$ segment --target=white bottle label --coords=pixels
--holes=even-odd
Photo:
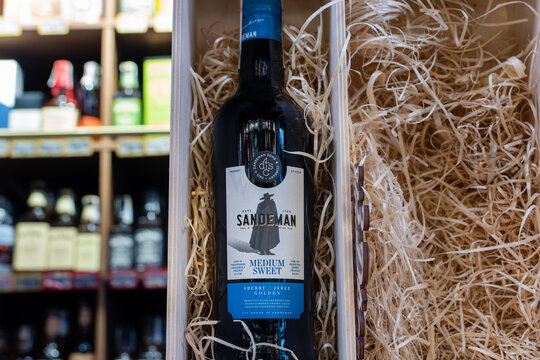
[[[248,179],[244,165],[226,169],[227,235],[227,268],[228,280],[252,280],[248,282],[232,282],[228,284],[228,309],[234,319],[265,318],[298,318],[303,311],[304,269],[304,169],[288,166],[285,178],[279,185],[271,188],[262,188],[255,185]],[[261,281],[256,280],[275,280],[275,282]]]
[[[164,235],[162,230],[157,228],[150,229],[140,229],[135,232],[135,240],[137,245],[136,256],[136,260],[137,266],[145,266],[158,267],[162,265],[163,255],[163,241]]]
[[[133,268],[134,254],[134,240],[131,235],[121,234],[115,234],[111,236],[109,241],[110,247],[110,267],[113,269],[129,269]]]

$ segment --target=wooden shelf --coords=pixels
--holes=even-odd
[[[100,289],[101,279],[99,273],[80,273],[72,271],[47,271],[43,272],[17,272],[10,274],[0,274],[0,294],[19,293],[52,292],[91,291],[96,291]]]
[[[54,158],[87,157],[99,152],[109,153],[114,152],[118,158],[130,158],[158,156],[168,156],[170,147],[168,126],[142,126],[126,127],[105,126],[93,128],[79,128],[73,131],[37,132],[30,132],[0,131],[0,158],[20,159],[39,158]]]
[[[0,132],[0,139],[5,138],[13,139],[14,138],[38,138],[61,137],[97,136],[111,136],[134,135],[162,135],[169,134],[170,130],[170,125],[141,125],[139,126],[110,126],[88,127],[79,127],[71,131],[16,131],[1,129]]]

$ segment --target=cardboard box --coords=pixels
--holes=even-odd
[[[172,65],[171,58],[149,58],[144,61],[143,66],[143,122],[145,125],[160,124],[170,124],[171,94],[171,67]]]
[[[16,60],[0,60],[0,79],[2,79],[2,86],[0,86],[0,103],[10,108],[14,107],[16,98],[22,95],[23,91],[23,74],[21,68]]]
[[[191,78],[190,69],[195,66],[195,61],[201,54],[196,50],[204,48],[204,39],[200,30],[213,24],[215,32],[237,30],[239,22],[239,0],[225,0],[217,2],[210,0],[177,0],[174,23],[178,24],[173,35],[173,75],[172,94],[173,102],[171,128],[171,160],[169,202],[169,218],[177,220],[169,222],[169,260],[167,332],[168,357],[178,359],[188,359],[188,345],[185,340],[184,332],[188,321],[186,312],[188,287],[184,275],[188,260],[190,237],[190,231],[183,221],[190,216],[190,154]],[[332,95],[332,116],[335,133],[335,154],[333,159],[334,169],[336,218],[335,234],[336,264],[336,279],[338,346],[339,358],[345,360],[356,359],[355,314],[354,278],[351,209],[349,137],[348,128],[347,68],[346,57],[340,57],[346,38],[346,10],[344,2],[338,2],[325,12],[326,33],[330,47],[330,62],[329,71],[336,72],[336,81]],[[327,1],[304,1],[284,2],[284,21],[300,27],[307,18]]]

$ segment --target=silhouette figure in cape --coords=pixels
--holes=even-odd
[[[257,223],[254,225],[250,241],[250,246],[255,250],[259,251],[260,255],[275,255],[269,251],[275,247],[280,243],[279,234],[279,226],[276,225],[278,214],[274,200],[272,198],[273,194],[265,193],[261,199],[262,201],[258,204],[256,212],[257,219]],[[269,215],[273,215],[274,223],[269,225],[268,223]],[[264,221],[259,221],[260,219]]]

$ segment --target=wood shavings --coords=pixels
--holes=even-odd
[[[368,331],[366,355],[368,359],[540,359],[540,229],[538,151],[538,112],[535,96],[530,88],[531,54],[537,39],[514,39],[515,27],[538,15],[523,1],[417,0],[350,0],[348,4],[348,23],[351,85],[349,89],[353,163],[363,162],[366,170],[366,202],[372,205],[372,229],[367,236],[372,252],[372,275],[368,290],[370,305],[367,314]]]
[[[213,218],[211,160],[211,127],[213,119],[221,106],[236,91],[238,79],[237,74],[239,42],[237,34],[221,34],[211,44],[192,71],[192,82],[193,102],[191,116],[192,129],[191,156],[191,219],[189,225],[192,231],[191,253],[185,275],[189,286],[188,302],[189,325],[185,333],[194,359],[212,358],[212,343],[222,341],[215,338],[213,317],[214,305],[212,301],[213,285],[213,238],[212,234]],[[314,312],[316,345],[320,359],[337,359],[336,346],[336,331],[335,256],[333,238],[334,209],[333,200],[333,185],[330,170],[334,134],[329,115],[329,94],[331,87],[329,76],[327,47],[323,43],[322,23],[314,34],[290,26],[284,27],[285,81],[287,91],[304,110],[306,117],[306,130],[314,135],[314,146],[310,154],[302,154],[315,160],[314,181],[314,215],[316,236],[313,240],[314,258]],[[273,346],[268,344],[253,344],[250,349],[260,346]],[[315,15],[314,20],[321,19]]]

